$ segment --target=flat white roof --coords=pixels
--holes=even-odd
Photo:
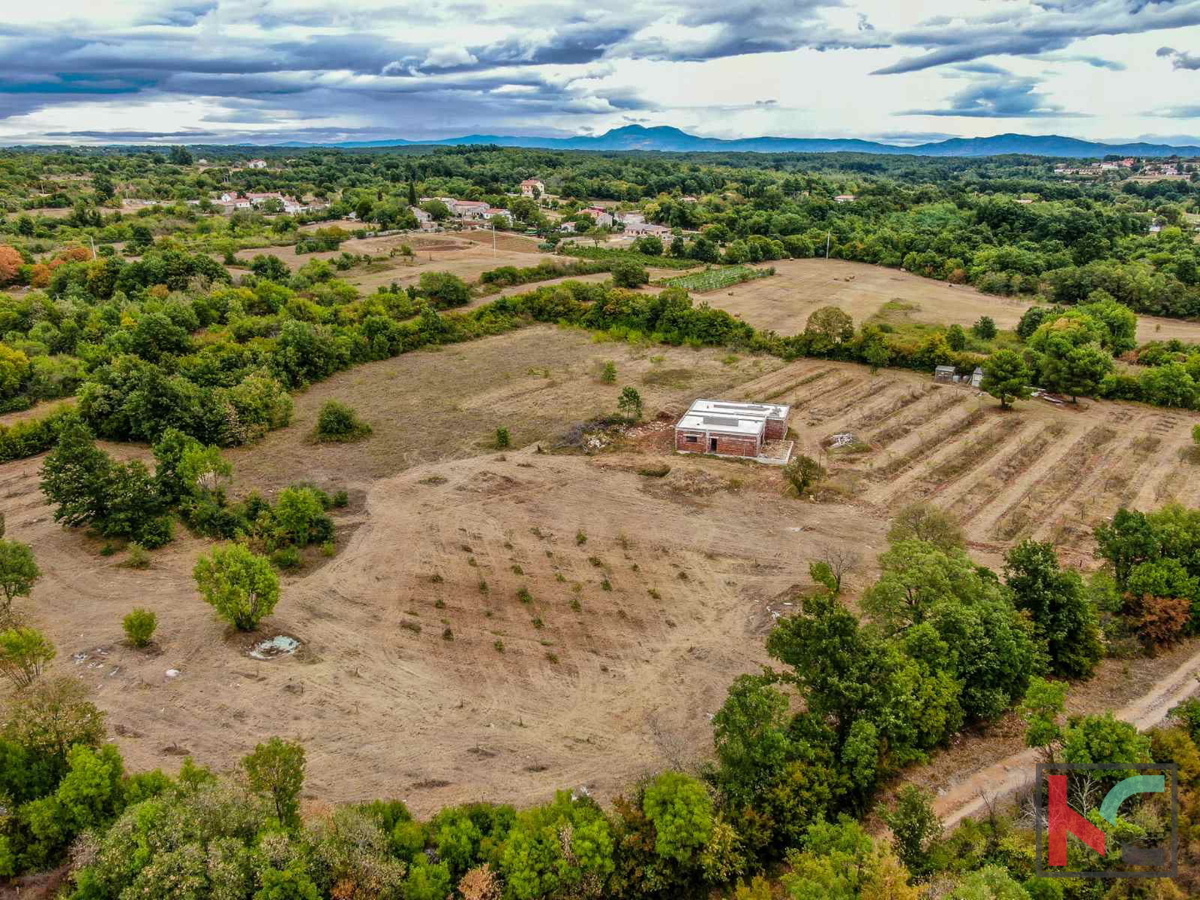
[[[754,418],[689,412],[680,419],[676,426],[679,429],[744,435],[753,437],[762,434],[765,426],[765,417]]]
[[[696,399],[689,409],[688,414],[711,414],[736,417],[771,419],[786,419],[791,411],[789,406],[768,403],[762,404],[706,399]]]

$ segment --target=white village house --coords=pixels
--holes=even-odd
[[[522,196],[529,197],[544,196],[546,192],[544,183],[538,179],[525,179],[520,184],[520,189]]]

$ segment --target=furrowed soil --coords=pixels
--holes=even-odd
[[[297,396],[295,423],[253,446],[232,451],[235,496],[305,480],[350,494],[350,507],[337,513],[336,555],[328,560],[311,551],[304,569],[284,577],[283,600],[254,637],[230,633],[196,594],[190,570],[211,543],[180,533],[143,571],[122,567],[126,554],[101,555],[101,541],[57,526],[38,489],[39,458],[0,465],[0,503],[11,537],[33,544],[44,574],[30,598],[16,603],[60,648],[54,669],[89,682],[132,769],[176,768],[184,755],[224,768],[274,733],[304,741],[309,755],[308,795],[334,801],[393,795],[424,815],[447,803],[479,799],[524,803],[546,799],[556,787],[586,788],[605,800],[656,768],[693,765],[711,752],[711,721],[733,677],[766,663],[762,642],[776,617],[794,611],[796,590],[809,585],[807,565],[827,547],[854,549],[867,561],[847,582],[850,604],[873,579],[891,514],[915,498],[938,504],[962,522],[975,560],[997,568],[1010,545],[1026,537],[1057,540],[1065,563],[1094,568],[1091,527],[1123,503],[1148,510],[1171,500],[1200,505],[1200,466],[1188,447],[1199,415],[1128,404],[1023,402],[1012,412],[968,387],[934,385],[926,376],[815,360],[793,362],[714,351],[596,343],[582,331],[538,325],[480,341],[406,355],[341,373]],[[831,474],[815,501],[787,495],[778,467],[672,453],[672,419],[700,395],[790,403],[796,449],[823,460]],[[1117,708],[1146,691],[1178,658],[1111,663],[1072,696],[1079,709]],[[637,386],[646,404],[645,422],[592,454],[557,449],[580,422],[612,412],[625,385]],[[946,756],[959,766],[918,775],[947,791],[978,762],[1002,758],[1013,739],[1003,723],[985,735],[964,735]],[[375,430],[368,439],[349,445],[317,445],[310,439],[318,409],[329,398],[350,403]],[[139,651],[123,645],[120,620],[135,604],[155,609],[161,623],[152,648]],[[279,635],[298,639],[299,651],[264,662],[247,655],[256,642]],[[514,448],[497,452],[491,444],[499,426],[510,429]],[[596,377],[607,359],[618,369],[613,385]],[[121,445],[114,454],[147,458],[146,448]],[[829,449],[832,436],[851,434],[847,449]]]

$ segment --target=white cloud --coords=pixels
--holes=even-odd
[[[426,56],[423,64],[423,68],[449,68],[473,65],[478,62],[477,58],[461,45],[450,44],[431,49]]]

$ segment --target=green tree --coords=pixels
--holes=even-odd
[[[878,809],[879,816],[892,832],[897,856],[912,874],[919,876],[927,874],[931,871],[930,851],[942,834],[942,823],[932,807],[932,795],[915,785],[909,784],[900,789],[893,807],[881,805]]]
[[[1047,355],[1043,364],[1043,373],[1049,386],[1071,396],[1074,401],[1081,395],[1089,396],[1094,394],[1102,379],[1113,370],[1112,357],[1094,343],[1069,349],[1062,355],[1052,353]]]
[[[240,545],[232,545],[222,548],[216,548],[209,555],[200,557],[192,571],[198,587],[206,602],[213,606],[220,616],[239,630],[247,631],[255,629],[262,618],[270,614],[278,602],[280,591],[278,576],[267,559]]]
[[[1031,680],[1019,712],[1026,723],[1025,742],[1028,747],[1038,749],[1047,763],[1055,762],[1055,749],[1062,742],[1063,734],[1059,721],[1064,709],[1069,685],[1065,682],[1048,680],[1035,676]]]
[[[552,803],[520,811],[500,854],[500,867],[507,883],[507,893],[515,900],[529,900],[550,896],[573,896],[578,894],[582,885],[589,884],[594,895],[603,895],[603,883],[614,869],[613,856],[614,844],[609,823],[594,801],[561,791]]]
[[[966,545],[965,536],[957,521],[947,512],[932,504],[917,501],[902,508],[893,519],[887,535],[890,544],[912,540],[928,543],[941,550],[947,552],[957,549],[964,549]]]
[[[0,632],[0,672],[10,679],[17,688],[26,688],[40,677],[46,666],[54,659],[56,652],[52,643],[39,630],[29,627],[13,627]]]
[[[809,317],[806,323],[804,334],[809,339],[811,352],[819,355],[827,353],[852,339],[854,335],[854,324],[852,318],[838,307],[827,306],[815,310]]]
[[[1001,407],[1007,409],[1012,401],[1028,399],[1031,394],[1030,382],[1032,374],[1019,353],[1011,350],[1001,350],[991,355],[984,365],[984,376],[981,385],[981,389],[1000,400]]]
[[[1030,900],[1030,895],[1012,876],[1004,867],[997,865],[990,865],[964,876],[959,882],[946,896],[946,900]]]
[[[803,496],[808,490],[825,477],[825,469],[815,460],[805,454],[797,454],[784,466],[783,475],[799,496]]]
[[[1017,609],[1028,612],[1033,621],[1035,637],[1045,646],[1051,673],[1061,676],[1075,678],[1090,676],[1103,651],[1096,614],[1081,578],[1074,570],[1061,571],[1054,548],[1051,544],[1027,540],[1006,554],[1005,578]]]
[[[946,339],[948,344],[953,351],[962,351],[965,349],[967,340],[965,331],[960,324],[952,324],[947,330]]]
[[[460,278],[448,272],[426,272],[421,274],[417,287],[418,294],[427,298],[436,308],[443,309],[466,305],[471,299],[470,287]]]
[[[253,895],[253,900],[320,900],[321,896],[319,890],[310,878],[302,871],[295,869],[281,870],[269,868],[262,871],[260,878],[261,888]]]
[[[285,828],[296,828],[300,825],[299,808],[299,796],[303,787],[306,764],[304,748],[299,744],[284,741],[278,737],[273,737],[265,743],[258,744],[252,753],[243,758],[241,765],[251,790],[270,799],[277,819]]]
[[[20,542],[0,539],[0,596],[2,600],[0,607],[0,621],[10,614],[12,601],[19,596],[28,596],[41,573],[30,547]]]
[[[3,736],[37,755],[51,758],[65,767],[69,748],[78,745],[98,747],[107,739],[105,715],[89,700],[88,686],[75,677],[50,677],[39,680],[24,689],[20,702],[11,704],[6,712],[7,720],[3,726]]]
[[[636,420],[641,420],[643,409],[643,401],[637,389],[631,386],[626,386],[622,391],[618,401],[618,407],[622,414],[629,418]]]
[[[257,254],[252,259],[250,265],[251,272],[258,277],[277,282],[285,285],[291,274],[290,269],[279,257],[269,254]]]
[[[982,340],[992,340],[997,336],[998,332],[997,326],[992,318],[988,316],[982,316],[971,328],[974,335]]]
[[[713,831],[713,804],[703,784],[694,778],[677,772],[665,772],[654,779],[645,790],[642,803],[644,812],[655,828],[655,853],[685,865],[694,862],[698,854],[708,843]]]
[[[85,525],[104,518],[108,510],[107,494],[112,477],[113,461],[105,452],[97,448],[90,432],[83,425],[71,424],[64,429],[55,448],[46,458],[40,473],[42,491],[50,502],[56,505],[54,520],[69,526]]]
[[[281,492],[271,514],[273,544],[284,546],[305,547],[312,543],[321,543],[332,537],[334,528],[332,520],[326,513],[322,496],[311,487],[291,486]]]
[[[1063,759],[1071,764],[1115,764],[1150,763],[1150,736],[1140,734],[1132,724],[1116,719],[1110,711],[1100,715],[1085,715],[1071,720],[1064,734],[1063,743]],[[1114,770],[1105,774],[1105,778],[1117,781],[1135,774],[1135,770]]]
[[[621,288],[635,289],[649,283],[649,273],[645,267],[631,261],[620,261],[612,267],[612,277],[614,286]]]

